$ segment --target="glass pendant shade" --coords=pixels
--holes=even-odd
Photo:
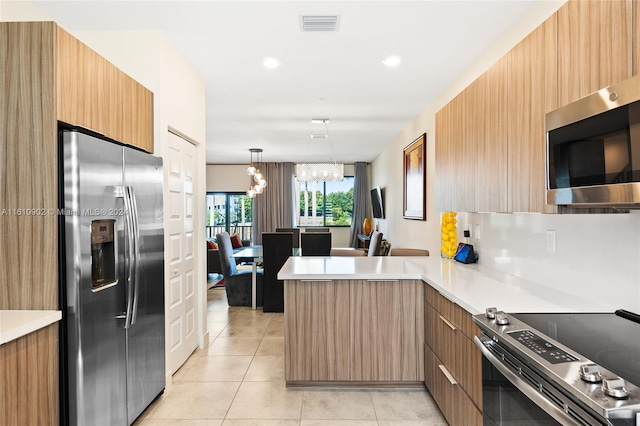
[[[299,181],[342,181],[344,178],[344,164],[328,163],[317,163],[313,164],[296,164],[296,179]]]

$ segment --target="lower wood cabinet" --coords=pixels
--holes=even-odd
[[[4,344],[0,346],[0,382],[2,386],[0,393],[0,424],[4,426],[22,426],[26,425],[53,426],[59,424],[58,325],[53,324],[44,328]]]
[[[349,342],[350,318],[349,309],[350,281],[308,281],[301,280],[291,282],[287,281],[285,285],[285,377],[287,381],[346,381],[350,380],[349,357],[350,346]]]
[[[312,382],[339,382],[420,385],[424,380],[424,351],[423,282],[418,280],[337,280],[317,281],[297,280],[285,282],[285,378],[288,384],[308,384]]]
[[[469,313],[441,295],[431,287],[425,284],[425,299],[424,303],[425,317],[425,384],[450,425],[482,425],[482,385],[481,381],[482,367],[482,355],[473,342],[473,336],[477,331]]]

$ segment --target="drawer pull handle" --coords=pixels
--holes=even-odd
[[[454,325],[449,321],[441,315],[439,315],[440,320],[441,320],[453,331],[457,331],[457,329],[455,325]]]
[[[438,365],[438,366],[447,379],[450,383],[450,384],[454,386],[458,384],[458,383],[445,366],[441,364],[442,365]]]

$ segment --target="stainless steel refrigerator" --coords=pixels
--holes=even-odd
[[[60,160],[59,214],[60,220],[60,303],[63,314],[61,333],[61,425],[130,425],[165,388],[165,357],[162,162],[160,158],[98,137],[83,130],[60,130],[59,144]]]

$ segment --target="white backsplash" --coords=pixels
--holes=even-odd
[[[640,212],[633,211],[628,214],[521,214],[463,213],[458,216],[458,229],[461,236],[463,230],[470,229],[472,233],[469,243],[473,244],[479,255],[480,264],[568,293],[577,295],[614,310],[621,308],[640,313]],[[551,251],[547,235],[555,237],[555,251]]]

